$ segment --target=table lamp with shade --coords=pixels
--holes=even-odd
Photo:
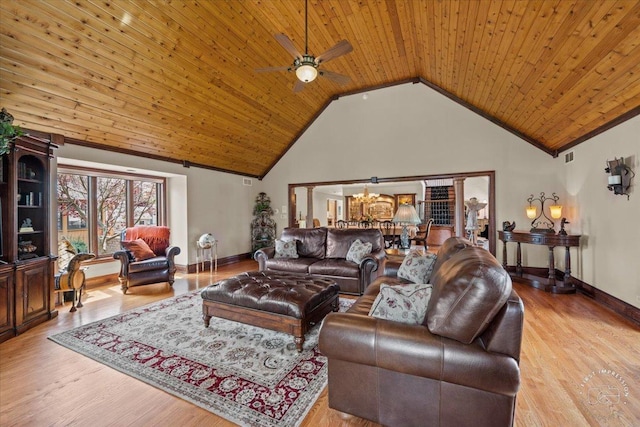
[[[415,225],[420,223],[421,221],[415,208],[413,205],[405,204],[401,204],[395,214],[392,222],[402,225],[402,231],[400,240],[401,242],[401,249],[408,249],[410,245],[409,244],[409,235],[407,227],[410,223],[411,224]]]

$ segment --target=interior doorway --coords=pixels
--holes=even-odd
[[[433,207],[438,204],[429,198],[428,186],[450,186],[454,183],[458,187],[457,196],[448,196],[447,200],[450,204],[447,220],[439,219],[439,221],[448,221],[452,223],[442,227],[450,227],[456,235],[466,237],[465,223],[467,215],[465,202],[474,197],[486,205],[478,215],[482,235],[486,236],[489,250],[495,255],[497,235],[495,212],[495,171],[480,171],[433,175],[362,179],[358,180],[303,183],[289,184],[289,227],[297,227],[301,218],[306,218],[308,206],[312,207],[311,217],[319,219],[321,226],[335,226],[335,222],[340,219],[348,221],[347,203],[352,199],[352,195],[362,192],[366,185],[370,192],[396,196],[397,200],[411,199],[423,222],[434,215]],[[312,194],[312,201],[307,200],[307,194]],[[331,218],[332,225],[328,225]],[[335,205],[335,214],[332,210]]]

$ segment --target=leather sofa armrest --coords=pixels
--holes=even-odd
[[[266,261],[269,259],[274,257],[275,253],[275,247],[267,247],[257,250],[254,254],[254,258],[259,264],[259,271],[263,271],[266,270]]]
[[[181,253],[181,249],[179,247],[175,246],[169,246],[165,251],[165,256],[168,258],[172,258]]]
[[[366,255],[362,260],[359,266],[360,272],[359,282],[361,295],[369,285],[377,276],[377,272],[380,266],[385,266],[386,254],[383,248]]]
[[[130,260],[129,251],[125,250],[121,250],[114,252],[113,257],[113,258],[119,260],[120,260],[121,264],[120,277],[127,277],[128,273]]]
[[[181,253],[181,249],[179,247],[175,246],[170,246],[165,250],[165,255],[169,264],[169,267],[170,271],[175,269],[175,265],[174,260],[175,256]]]
[[[365,256],[361,262],[361,267],[366,261],[373,262],[376,266],[376,267],[386,259],[386,253],[383,248],[378,250],[370,253]]]
[[[400,267],[402,263],[401,261],[391,260],[387,259],[385,263],[385,264],[383,272],[384,276],[395,277],[397,277],[397,274]]]
[[[425,326],[405,324],[358,314],[342,313],[331,313],[324,319],[319,338],[319,349],[329,360],[334,359],[386,369],[394,372],[448,382],[497,393],[515,396],[520,384],[519,366],[516,360],[505,355],[487,352],[478,341],[471,344],[465,344],[433,334]]]

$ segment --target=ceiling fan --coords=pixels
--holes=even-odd
[[[347,76],[333,72],[319,69],[321,64],[328,61],[351,52],[353,48],[347,40],[342,40],[322,54],[315,57],[308,52],[308,19],[307,0],[305,0],[305,54],[300,54],[289,37],[284,34],[276,34],[274,36],[284,49],[294,56],[294,61],[292,65],[288,66],[268,67],[254,70],[258,72],[287,71],[295,71],[296,75],[298,79],[293,88],[293,92],[298,92],[304,89],[304,85],[313,81],[319,75],[335,82],[341,85],[347,84],[351,79]]]

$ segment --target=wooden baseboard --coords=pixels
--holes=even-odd
[[[118,284],[118,274],[116,273],[111,274],[89,278],[86,279],[85,283],[87,289],[90,289],[112,283]]]
[[[607,293],[572,276],[571,277],[572,282],[575,287],[576,291],[592,299],[638,325],[640,325],[640,309]],[[522,267],[523,274],[534,276],[545,277],[548,273],[548,268],[526,267]],[[557,280],[562,280],[565,273],[556,268],[555,272]],[[515,272],[515,267],[510,266],[506,269],[511,272]]]
[[[115,273],[107,275],[94,277],[86,279],[86,285],[88,289],[94,288],[100,286],[110,283],[118,284],[118,273]],[[245,253],[218,259],[218,267],[246,260],[252,259],[252,253]],[[183,273],[196,273],[196,264],[182,265],[176,265],[176,271]],[[209,271],[209,262],[206,260],[203,271]]]
[[[218,259],[218,267],[246,260],[253,260],[252,253],[245,253]],[[196,273],[198,268],[200,268],[200,271],[209,271],[210,267],[210,262],[205,260],[203,269],[202,266],[198,267],[197,264],[190,264],[187,266],[183,266],[187,273]]]
[[[579,292],[593,299],[602,305],[607,307],[638,325],[640,325],[640,309],[607,293],[584,282],[578,279],[573,279]]]

